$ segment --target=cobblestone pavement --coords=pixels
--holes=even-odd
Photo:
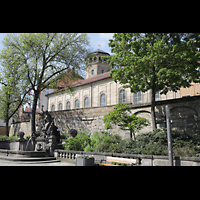
[[[0,166],[76,166],[76,165],[72,163],[62,162],[45,162],[47,163],[43,162],[20,162],[12,161],[4,160],[0,159]]]

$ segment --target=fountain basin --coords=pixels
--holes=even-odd
[[[0,156],[18,157],[24,158],[37,157],[43,157],[48,156],[46,152],[47,151],[20,151],[14,150],[0,149]]]

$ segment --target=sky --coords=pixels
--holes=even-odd
[[[112,39],[113,33],[88,33],[88,35],[90,39],[90,43],[91,47],[94,51],[98,49],[100,47],[97,45],[101,45],[100,48],[102,50],[106,52],[111,53],[111,50],[109,46],[108,45],[109,39]],[[3,38],[8,34],[6,33],[0,33],[0,51],[1,51],[3,47],[2,42]]]

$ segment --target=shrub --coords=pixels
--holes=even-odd
[[[117,134],[113,135],[108,132],[104,131],[106,132],[100,132],[102,133],[96,132],[94,133],[92,138],[91,139],[91,143],[87,145],[84,151],[101,152],[116,152],[120,153],[121,152],[121,148],[117,145],[119,144],[121,140],[121,136],[120,136]]]
[[[8,136],[10,137],[6,136],[0,136],[0,141],[3,141],[14,140],[18,138],[17,136]]]
[[[91,138],[86,131],[80,131],[75,138],[70,138],[66,140],[65,149],[68,150],[76,150],[90,152],[101,152],[124,153],[133,154],[156,155],[168,155],[168,151],[167,130],[165,129],[160,129],[153,132],[142,134],[136,136],[136,140],[128,139],[123,139],[117,134],[113,135],[108,132],[95,132]],[[172,136],[173,156],[181,156],[190,157],[194,156],[196,157],[200,157],[200,135],[196,134],[197,135],[192,135],[186,132],[178,130],[172,130]]]
[[[86,146],[91,143],[90,135],[87,135],[87,131],[79,131],[76,137],[71,137],[66,140],[65,139],[65,144],[63,145],[65,150],[70,150],[83,151]]]
[[[138,135],[136,136],[136,140],[125,139],[120,142],[119,145],[121,148],[123,153],[135,154],[154,155],[168,155],[168,147],[167,134],[167,130],[165,129],[158,129],[156,131]],[[190,156],[200,157],[200,135],[196,134],[192,135],[186,132],[178,130],[173,130],[172,133],[172,137],[173,155],[175,156],[179,156],[192,157]]]

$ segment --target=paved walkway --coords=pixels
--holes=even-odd
[[[14,161],[4,160],[0,159],[0,166],[76,166],[76,164],[64,162],[60,162],[56,161],[55,163],[55,161],[51,162],[44,162],[46,161],[41,162],[37,161],[39,162],[20,162]]]

